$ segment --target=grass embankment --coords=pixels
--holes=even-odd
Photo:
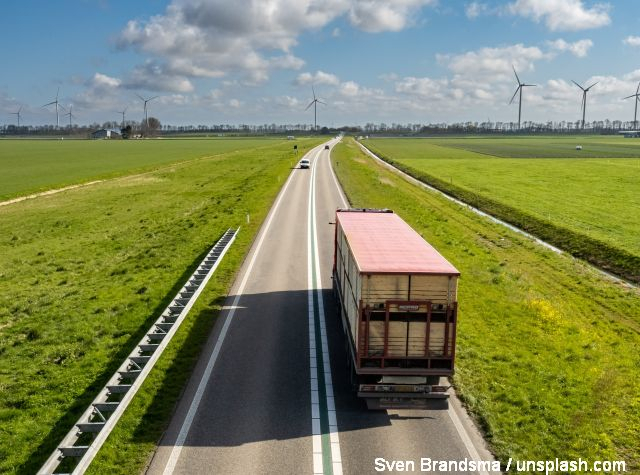
[[[365,145],[380,157],[414,177],[482,210],[525,230],[581,259],[636,283],[640,283],[640,195],[637,191],[637,184],[640,180],[640,159],[511,159],[491,157],[451,147],[449,140],[378,139],[366,141]],[[501,139],[456,139],[455,146],[490,147],[493,153],[505,153],[518,144],[512,144],[501,150]],[[539,148],[532,147],[531,153],[549,153],[541,139],[537,139]],[[623,153],[615,151],[623,145],[612,146],[610,153]],[[527,144],[534,139],[521,139]],[[640,152],[640,147],[632,146]]]
[[[233,276],[268,209],[296,161],[289,142],[179,164],[150,173],[116,179],[104,183],[0,208],[0,473],[35,473],[93,398],[181,286],[210,247],[228,227],[243,227],[223,262],[91,468],[93,473],[134,473],[142,467],[167,424],[171,412],[213,323]],[[320,140],[298,141],[301,152]]]
[[[454,381],[458,393],[482,427],[494,453],[504,464],[510,456],[515,460],[573,459],[626,461],[628,473],[640,473],[640,293],[610,282],[582,263],[552,252],[433,193],[408,183],[362,153],[352,140],[333,149],[332,157],[337,175],[353,205],[359,207],[389,207],[402,216],[461,271],[456,375]]]
[[[236,139],[216,138],[214,139],[190,140],[160,139],[146,140],[0,140],[0,201],[75,184],[130,174],[134,171],[150,170],[159,166],[192,159],[262,146],[270,146],[276,143],[274,139]]]

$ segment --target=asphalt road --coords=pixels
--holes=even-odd
[[[148,474],[223,474],[394,473],[400,466],[381,472],[375,469],[396,461],[414,462],[415,473],[420,473],[422,458],[442,461],[491,460],[481,438],[454,398],[449,410],[409,411],[368,411],[362,402],[354,397],[348,388],[343,335],[331,291],[335,209],[346,205],[330,166],[329,151],[320,146],[308,153],[312,169],[294,169],[284,186],[246,259],[168,429],[148,468]],[[458,470],[443,470],[436,473],[462,473]]]

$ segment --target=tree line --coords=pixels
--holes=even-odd
[[[250,135],[290,135],[315,133],[322,134],[334,134],[340,132],[352,134],[374,135],[378,134],[391,135],[488,134],[574,134],[578,133],[597,134],[616,134],[623,131],[636,130],[639,125],[633,121],[608,120],[586,122],[583,129],[581,121],[551,121],[543,122],[525,121],[519,129],[516,122],[503,122],[499,121],[439,123],[377,123],[369,122],[364,125],[354,125],[338,127],[319,127],[315,132],[312,124],[261,124],[163,125],[156,117],[149,117],[148,122],[127,121],[123,124],[116,121],[108,121],[101,124],[96,122],[86,125],[76,125],[57,127],[55,125],[23,126],[8,125],[0,126],[0,136],[62,136],[89,137],[95,130],[106,129],[120,131],[123,138],[163,135],[223,135],[227,134]]]

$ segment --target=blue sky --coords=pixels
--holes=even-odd
[[[517,85],[511,67],[515,66],[522,80],[538,85],[524,91],[523,120],[548,121],[576,121],[580,116],[581,92],[570,79],[586,85],[598,82],[588,95],[587,120],[633,120],[633,101],[621,98],[634,93],[640,79],[640,10],[635,0],[596,2],[585,0],[500,0],[456,1],[434,0],[172,0],[129,1],[83,0],[52,2],[27,0],[4,3],[0,23],[3,65],[0,77],[0,124],[14,123],[20,106],[22,124],[55,124],[55,108],[40,106],[53,100],[60,86],[60,105],[73,107],[74,123],[103,122],[122,118],[117,112],[127,108],[127,119],[141,120],[143,107],[136,95],[160,96],[149,104],[150,112],[164,124],[313,123],[312,110],[304,111],[311,98],[311,85],[327,105],[318,107],[319,124],[336,126],[372,122],[417,123],[490,120],[507,122],[517,120],[517,104],[507,104]],[[69,123],[61,113],[61,124]]]

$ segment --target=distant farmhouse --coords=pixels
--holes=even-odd
[[[91,133],[91,139],[104,139],[121,138],[120,130],[110,129],[100,129]]]
[[[626,138],[640,138],[640,131],[632,130],[630,131],[622,131],[618,133],[621,134]]]

